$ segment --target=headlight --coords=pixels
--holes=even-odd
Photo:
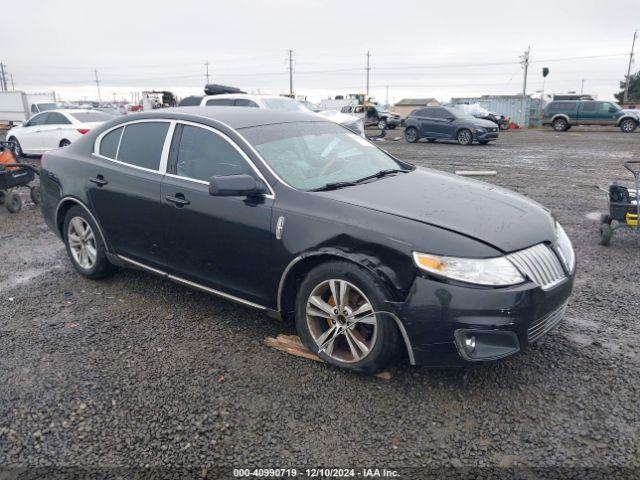
[[[497,257],[485,259],[459,258],[439,256],[429,254],[414,252],[414,261],[418,267],[433,274],[464,282],[480,285],[495,286],[505,286],[523,283],[525,279],[515,266],[506,257]]]
[[[557,237],[557,241],[558,251],[563,262],[569,273],[573,273],[575,266],[576,261],[575,255],[571,241],[563,228],[560,224],[556,222]]]
[[[485,133],[485,129],[483,128],[476,128],[476,132],[479,133]]]

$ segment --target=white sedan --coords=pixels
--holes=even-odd
[[[16,143],[16,153],[19,157],[25,155],[34,154],[38,155],[52,149],[67,146],[100,124],[115,117],[101,112],[78,109],[66,109],[46,111],[35,115],[22,125],[12,128],[6,135],[7,140]]]

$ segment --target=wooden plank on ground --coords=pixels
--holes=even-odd
[[[497,175],[497,171],[493,170],[479,170],[475,171],[469,170],[459,170],[454,172],[456,175],[465,176],[495,176]]]
[[[289,335],[280,334],[276,338],[270,337],[266,337],[263,342],[267,346],[283,352],[315,361],[324,362],[320,357],[306,348],[297,335]],[[374,375],[378,378],[389,380],[393,377],[390,371],[384,371]]]

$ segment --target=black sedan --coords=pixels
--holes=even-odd
[[[551,214],[533,201],[494,186],[419,167],[395,159],[371,143],[340,126],[311,114],[228,107],[183,107],[117,118],[92,131],[69,147],[48,152],[42,159],[42,209],[49,227],[64,240],[72,264],[79,273],[94,280],[105,276],[116,266],[138,268],[284,318],[293,319],[304,343],[328,362],[354,370],[374,373],[404,352],[412,364],[451,365],[498,359],[517,353],[549,331],[561,320],[574,282],[575,258],[570,240]]]
[[[471,145],[475,141],[483,145],[498,139],[499,133],[499,126],[489,120],[477,118],[460,108],[452,107],[427,107],[412,111],[405,121],[405,139],[412,144],[425,137],[430,143],[439,140],[455,140],[462,145]]]

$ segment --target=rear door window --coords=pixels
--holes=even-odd
[[[62,125],[71,124],[71,121],[61,114],[56,112],[50,112],[47,119],[46,124],[51,125]]]
[[[249,107],[258,108],[258,106],[254,101],[247,99],[236,99],[235,102],[235,106]]]
[[[222,136],[207,129],[184,124],[181,136],[176,165],[176,175],[183,177],[207,182],[213,176],[248,174],[252,175],[252,170],[238,150]]]
[[[206,106],[233,106],[234,104],[234,99],[210,99],[206,101]]]
[[[592,113],[596,111],[596,103],[594,102],[584,102],[582,106],[582,111],[585,113],[589,112]]]
[[[120,127],[110,132],[103,137],[100,144],[99,154],[102,156],[113,159],[117,159],[117,151],[124,128],[125,127]]]
[[[117,160],[138,167],[154,170],[158,170],[165,140],[169,126],[169,122],[141,122],[126,125],[120,141],[120,145],[117,156]]]

